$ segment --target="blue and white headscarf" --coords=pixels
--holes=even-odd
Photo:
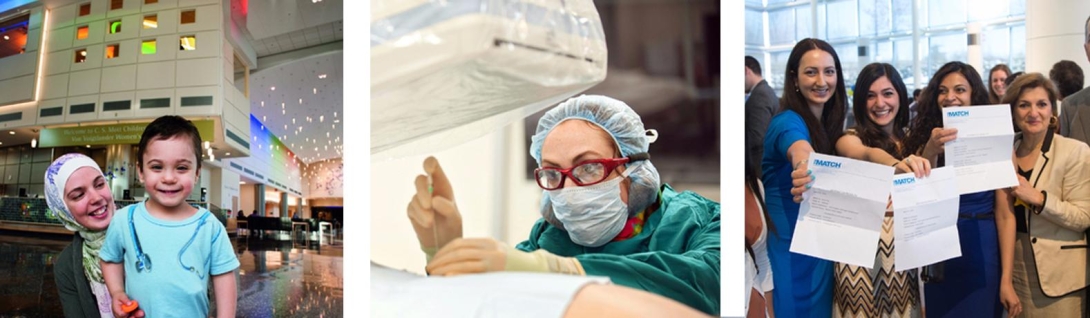
[[[90,281],[103,282],[98,257],[98,252],[104,242],[106,231],[93,231],[76,222],[71,212],[64,201],[64,190],[69,177],[77,170],[84,167],[91,167],[101,174],[101,169],[94,160],[82,154],[76,153],[70,153],[62,156],[55,160],[47,169],[45,176],[45,192],[47,203],[51,211],[64,225],[67,229],[77,232],[84,240],[82,251],[83,265],[84,271]],[[113,209],[112,197],[109,206]]]

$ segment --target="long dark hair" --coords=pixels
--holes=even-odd
[[[811,145],[816,152],[824,154],[835,154],[834,142],[842,134],[847,104],[847,95],[844,82],[845,78],[839,58],[833,47],[826,42],[818,39],[807,38],[798,42],[791,52],[786,67],[783,95],[780,101],[781,110],[791,110],[799,114],[803,119],[809,132]],[[798,79],[800,62],[803,55],[812,50],[821,50],[830,54],[833,58],[837,75],[834,94],[824,105],[820,120],[814,116],[808,106],[808,102],[798,89]]]
[[[902,154],[905,158],[910,154],[915,154],[921,151],[931,137],[931,133],[934,128],[943,126],[942,121],[942,107],[938,99],[940,86],[945,77],[956,72],[965,77],[971,88],[971,96],[970,105],[986,105],[990,103],[988,93],[977,70],[970,65],[955,61],[943,65],[933,76],[924,90],[917,105],[917,116],[912,123],[908,136],[905,140]],[[942,160],[934,164],[938,167],[942,165]]]
[[[897,158],[901,155],[894,139],[899,141],[905,138],[905,129],[908,125],[910,114],[907,90],[898,71],[891,65],[887,63],[873,63],[864,67],[857,78],[855,93],[853,97],[853,113],[855,117],[856,131],[863,144],[869,147],[880,148]],[[890,124],[893,125],[892,136],[872,121],[868,115],[867,102],[870,89],[874,82],[883,77],[888,79],[899,96],[896,116]]]

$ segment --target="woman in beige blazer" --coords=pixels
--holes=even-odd
[[[1010,105],[1016,131],[1014,159],[1019,185],[1000,192],[1000,198],[1010,203],[1003,208],[997,208],[996,219],[999,234],[1002,271],[1000,293],[1005,298],[1014,292],[1020,301],[1023,317],[1082,317],[1086,300],[1085,289],[1088,284],[1087,239],[1085,232],[1090,225],[1090,148],[1084,143],[1055,134],[1057,93],[1052,83],[1040,73],[1032,73],[1018,77],[1007,90],[1002,102]]]

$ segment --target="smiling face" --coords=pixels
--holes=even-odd
[[[1035,87],[1024,91],[1016,102],[1013,114],[1015,124],[1024,134],[1038,134],[1046,132],[1050,123],[1053,114],[1052,110],[1052,106],[1049,95],[1045,89],[1041,87]]]
[[[1006,87],[1005,82],[1009,74],[1002,70],[996,70],[991,73],[991,80],[990,87],[995,94],[999,97],[1002,98],[1006,91]]]
[[[881,128],[888,128],[896,117],[900,106],[900,96],[887,76],[883,76],[874,81],[867,92],[867,114],[871,121]]]
[[[939,87],[938,94],[938,102],[942,107],[961,106],[971,106],[972,89],[967,79],[960,73],[955,72],[947,75],[942,81]]]
[[[806,100],[810,107],[821,107],[833,96],[835,92],[834,88],[838,80],[838,76],[834,60],[831,54],[819,49],[814,49],[807,52],[802,56],[797,74],[798,89]]]
[[[196,153],[192,146],[192,141],[183,135],[179,135],[168,139],[155,139],[148,143],[147,150],[143,153],[142,164],[139,170],[139,176],[144,184],[150,197],[147,202],[148,210],[173,215],[196,210],[185,202],[192,191],[195,183],[199,176]]]
[[[107,228],[113,216],[113,199],[110,189],[101,173],[94,168],[85,166],[74,171],[69,177],[65,184],[63,195],[65,204],[75,221],[89,230],[94,231],[101,231]]]

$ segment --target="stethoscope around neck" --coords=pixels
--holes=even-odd
[[[133,217],[136,208],[134,207],[129,209],[128,214],[131,234],[134,244],[136,252],[136,268],[138,273],[147,272],[151,273],[152,267],[152,263],[149,255],[143,252],[135,226]],[[205,277],[198,269],[192,266],[187,266],[182,259],[182,256],[195,239],[201,228],[206,222],[209,213],[204,213],[198,221],[197,227],[191,237],[179,252],[178,257],[179,264],[187,271],[195,273],[201,280]]]

